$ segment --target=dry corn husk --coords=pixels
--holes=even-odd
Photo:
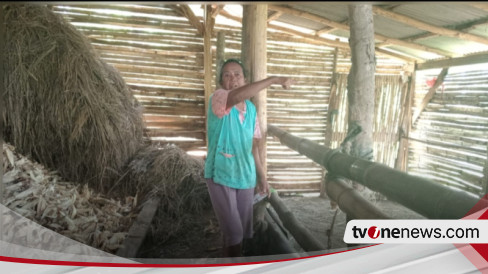
[[[3,181],[5,188],[4,205],[23,216],[36,222],[56,232],[83,243],[108,252],[114,252],[121,246],[133,221],[137,214],[136,209],[137,197],[127,197],[124,201],[104,198],[101,194],[95,194],[87,185],[81,186],[75,183],[65,181],[54,172],[48,170],[38,163],[32,161],[16,152],[14,147],[9,144],[3,143],[3,172],[4,170]],[[14,228],[2,227],[6,241],[11,242],[15,241],[14,237],[20,233],[15,233]],[[37,241],[34,234],[29,241]],[[18,225],[15,229],[19,229]]]

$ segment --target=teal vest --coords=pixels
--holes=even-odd
[[[256,117],[256,107],[248,100],[245,101],[246,105],[246,112],[244,122],[241,124],[239,117],[239,111],[234,105],[229,114],[219,119],[213,112],[211,107],[212,95],[209,100],[209,105],[207,119],[208,147],[207,157],[205,163],[205,178],[213,178],[214,182],[233,188],[242,189],[254,188],[256,184],[256,175],[255,164],[252,152],[253,139]],[[222,153],[230,154],[235,156],[229,158],[225,157]]]

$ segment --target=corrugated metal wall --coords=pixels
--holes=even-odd
[[[487,156],[488,134],[488,69],[477,66],[471,68],[466,66],[457,69],[453,68],[449,70],[443,85],[439,88],[431,101],[423,112],[414,126],[410,141],[409,173],[414,174],[440,182],[454,188],[468,191],[478,195],[483,195],[486,191],[486,186],[482,185],[483,171]],[[440,70],[418,71],[416,83],[417,94],[414,106],[418,106],[428,89],[427,83],[432,81],[439,74]]]

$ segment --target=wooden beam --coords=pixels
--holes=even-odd
[[[327,25],[334,28],[350,31],[349,26],[344,24],[327,19],[307,12],[301,11],[294,9],[281,6],[270,5],[269,9],[277,11],[304,18]],[[378,34],[375,34],[375,39],[380,40],[389,44],[402,46],[420,50],[427,52],[439,54],[439,55],[451,57],[455,55],[453,53],[433,48],[418,44],[408,42]]]
[[[283,13],[278,11],[275,11],[273,14],[269,15],[267,21],[268,23],[275,20],[279,18]]]
[[[222,10],[223,9],[225,5],[212,5],[212,10],[211,17],[215,19],[218,14],[219,14],[220,10]]]
[[[172,8],[179,14],[187,18],[190,24],[197,29],[199,35],[202,36],[204,35],[205,27],[203,23],[197,18],[191,9],[187,4],[179,4],[177,5],[171,5]]]
[[[147,201],[129,230],[128,235],[125,240],[122,247],[118,249],[116,255],[122,257],[131,258],[135,258],[139,249],[141,246],[144,240],[152,222],[152,220],[157,210],[160,200],[159,198],[152,198]]]
[[[453,58],[440,60],[430,61],[424,63],[420,63],[416,65],[416,70],[423,70],[437,68],[450,68],[448,67],[467,65],[483,63],[488,63],[488,53],[484,53],[480,54],[470,55],[463,57]]]
[[[416,112],[414,114],[412,120],[412,125],[414,124],[422,112],[433,97],[438,87],[443,83],[444,79],[448,72],[448,68],[443,68],[439,75],[438,76],[434,85],[430,88],[428,92],[425,96]]]
[[[373,5],[373,12],[376,14],[414,27],[434,33],[444,36],[452,37],[475,42],[482,44],[488,45],[488,38],[486,38],[468,33],[453,30],[441,27],[431,25],[426,23],[407,16],[392,12]]]

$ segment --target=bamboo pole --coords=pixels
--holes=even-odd
[[[276,192],[271,193],[270,203],[278,214],[285,227],[287,228],[296,240],[305,251],[317,251],[324,250],[327,248],[317,240],[296,218],[285,205],[281,200]]]
[[[325,167],[328,170],[333,170],[335,174],[350,179],[354,180],[419,213],[431,219],[460,219],[470,212],[477,211],[488,206],[488,200],[480,200],[467,193],[453,190],[443,185],[431,181],[422,177],[410,175],[381,164],[346,155],[335,150],[331,150],[312,141],[294,136],[276,127],[269,125],[268,128],[270,134],[277,137],[281,143],[286,145]]]
[[[292,246],[287,238],[271,216],[269,212],[265,212],[264,219],[268,225],[267,224],[266,230],[271,239],[271,243],[269,246],[274,248],[273,252],[281,254],[289,254],[293,258],[298,258],[299,256],[296,251]]]
[[[324,146],[330,148],[331,143],[331,139],[333,131],[333,126],[335,113],[338,111],[336,102],[337,98],[336,91],[337,93],[337,66],[338,48],[335,48],[334,52],[332,73],[332,77],[331,81],[329,101],[327,113],[326,129],[324,141]],[[320,197],[325,197],[326,194],[325,189],[327,182],[326,174],[326,170],[324,169],[323,177],[324,179],[321,185],[320,190]]]
[[[412,126],[411,112],[415,90],[415,84],[416,74],[413,70],[409,78],[407,94],[405,102],[403,106],[403,116],[401,119],[399,133],[399,146],[397,154],[397,158],[395,164],[395,168],[405,172],[407,172],[408,168],[408,150],[409,144],[408,140]]]
[[[337,178],[326,180],[326,190],[331,200],[335,201],[339,206],[346,214],[354,219],[389,219],[389,217],[378,209],[370,202],[364,198],[355,190],[347,185],[347,183],[343,179]]]

